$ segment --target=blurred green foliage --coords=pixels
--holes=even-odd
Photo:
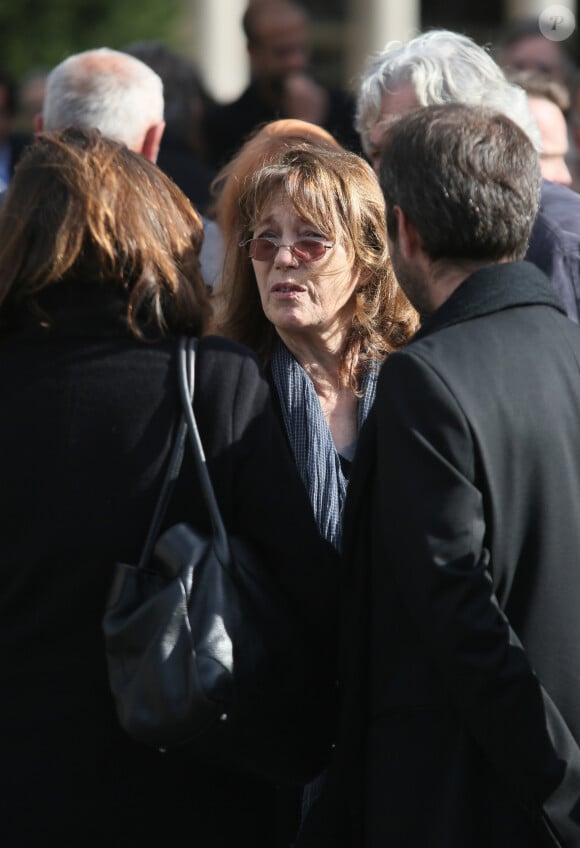
[[[2,36],[0,61],[19,79],[33,68],[54,66],[68,55],[83,50],[103,46],[118,48],[137,40],[161,39],[171,46],[172,36],[176,30],[176,22],[183,6],[182,0],[0,0],[0,32]]]

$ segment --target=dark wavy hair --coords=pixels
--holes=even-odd
[[[127,292],[127,324],[133,334],[143,340],[182,333],[201,334],[210,316],[209,297],[201,275],[198,258],[203,239],[202,221],[183,193],[153,163],[123,145],[102,136],[97,130],[68,129],[40,134],[20,160],[0,213],[0,326],[9,328],[23,310],[37,313],[50,323],[37,300],[43,291],[66,281],[79,286],[95,280]]]
[[[361,287],[355,294],[355,306],[351,327],[342,353],[340,376],[356,392],[364,363],[373,360],[381,362],[389,353],[405,344],[418,326],[417,314],[396,282],[387,247],[384,200],[376,176],[366,161],[354,153],[303,143],[280,153],[250,175],[240,187],[237,209],[237,232],[233,233],[228,250],[236,251],[226,264],[228,270],[217,292],[220,309],[218,327],[222,333],[243,343],[255,351],[265,366],[269,361],[276,336],[275,329],[263,312],[253,269],[247,250],[237,247],[239,241],[250,238],[257,223],[270,203],[273,193],[281,190],[290,200],[299,215],[331,241],[342,241],[354,268],[361,271]]]

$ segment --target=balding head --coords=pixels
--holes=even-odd
[[[48,74],[42,117],[37,122],[37,129],[56,130],[71,126],[98,129],[104,135],[118,141],[155,162],[164,126],[163,119],[164,106],[162,81],[154,71],[141,61],[127,54],[104,48],[71,55]]]

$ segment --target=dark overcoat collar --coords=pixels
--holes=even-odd
[[[556,309],[565,314],[564,308],[545,274],[529,262],[519,261],[507,263],[498,263],[479,269],[466,278],[442,305],[433,313],[425,318],[420,329],[412,339],[416,340],[446,327],[488,314],[516,306],[531,305],[545,305]]]

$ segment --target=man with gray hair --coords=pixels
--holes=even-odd
[[[528,105],[526,94],[520,87],[509,82],[488,51],[466,36],[449,30],[433,30],[421,34],[407,42],[390,42],[378,53],[370,57],[360,83],[357,99],[356,124],[365,152],[377,171],[385,132],[393,121],[410,110],[423,106],[457,102],[475,106],[482,105],[504,113],[523,129],[539,152],[541,148],[541,136]],[[546,272],[569,317],[578,324],[580,317],[580,196],[565,187],[543,180],[540,209],[533,228],[526,258]]]
[[[123,144],[153,162],[157,162],[162,137],[165,129],[163,84],[159,75],[148,65],[127,53],[103,47],[71,55],[58,65],[48,74],[42,113],[35,117],[35,131],[62,129],[70,125],[98,129],[102,134]],[[213,285],[219,274],[223,250],[221,233],[214,222],[201,215],[204,231],[204,240],[200,256],[202,275],[208,285]]]
[[[35,118],[35,131],[54,130],[70,126],[96,128],[104,135],[124,144],[155,163],[164,129],[164,103],[162,82],[159,76],[144,63],[126,54],[105,47],[71,55],[48,74],[42,113]]]

